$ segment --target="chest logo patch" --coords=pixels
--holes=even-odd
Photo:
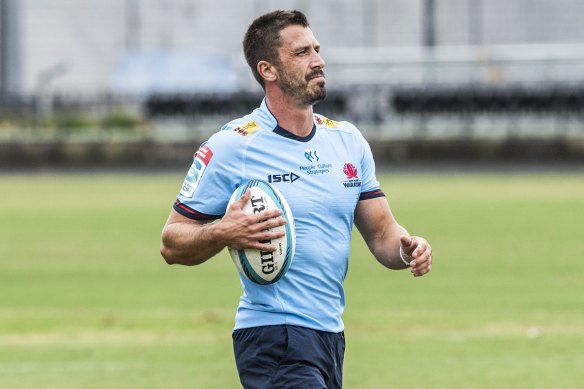
[[[307,149],[304,154],[306,159],[310,162],[318,162],[320,158],[319,157],[317,151],[314,149]]]
[[[355,166],[350,163],[346,163],[343,168],[343,172],[344,172],[348,179],[358,178],[357,170]]]
[[[300,171],[304,172],[309,175],[320,175],[330,173],[333,165],[329,163],[325,163],[319,162],[320,158],[317,151],[311,148],[306,150],[304,154],[305,158],[311,163],[307,165],[303,165],[299,166]]]
[[[346,179],[343,183],[343,184],[345,188],[349,188],[360,187],[361,185],[361,181],[358,176],[358,171],[356,167],[352,164],[350,163],[345,163],[343,167],[343,173],[345,174],[346,178]]]

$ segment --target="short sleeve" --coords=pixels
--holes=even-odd
[[[375,162],[369,144],[360,131],[356,129],[356,134],[359,146],[360,145],[362,154],[361,159],[362,179],[361,194],[359,200],[363,200],[378,197],[384,196],[384,194],[380,188],[380,184],[376,177],[376,171]]]
[[[182,215],[192,219],[203,220],[212,220],[220,218],[224,215],[230,196],[239,184],[241,180],[242,152],[242,147],[238,144],[238,140],[231,131],[220,131],[214,135],[195,152],[192,164],[184,180],[173,208]]]

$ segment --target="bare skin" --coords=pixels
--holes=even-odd
[[[363,237],[374,257],[385,267],[396,270],[408,267],[400,256],[400,247],[403,252],[404,259],[410,262],[409,270],[416,277],[422,276],[431,270],[432,260],[432,248],[424,238],[409,235],[405,228],[398,224],[391,211],[385,197],[380,197],[358,202],[355,212],[355,224]]]

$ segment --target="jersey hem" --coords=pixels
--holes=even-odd
[[[197,220],[215,220],[219,219],[224,215],[214,215],[202,213],[197,211],[182,203],[177,199],[173,205],[173,209],[180,214],[190,219]]]
[[[266,315],[261,318],[257,317],[245,319],[236,316],[236,322],[233,330],[274,325],[288,325],[301,327],[324,332],[337,333],[344,331],[344,323],[341,321],[340,325],[332,327],[323,326],[316,323],[313,324],[304,322],[300,320],[293,320],[287,313],[280,313],[276,314],[272,313],[270,315]]]
[[[359,201],[364,200],[366,200],[381,197],[385,197],[385,195],[383,191],[379,189],[371,191],[361,193],[360,198],[359,196]]]

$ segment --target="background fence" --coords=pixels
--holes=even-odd
[[[271,1],[143,0],[70,2],[65,0],[0,0],[0,142],[4,144],[0,161],[5,164],[15,156],[15,143],[52,143],[61,147],[67,143],[134,143],[141,146],[152,143],[197,143],[216,131],[223,123],[256,107],[262,95],[241,55],[240,40],[252,18],[268,10],[299,8],[308,14],[316,35],[322,45],[329,88],[327,100],[316,107],[316,111],[335,119],[354,121],[370,140],[385,142],[474,142],[473,150],[494,142],[546,142],[550,145],[562,144],[556,157],[580,155],[584,136],[584,25],[580,21],[584,4],[578,0],[543,1],[422,0],[304,1]],[[21,156],[19,164],[31,156]],[[501,155],[488,151],[482,155]]]

